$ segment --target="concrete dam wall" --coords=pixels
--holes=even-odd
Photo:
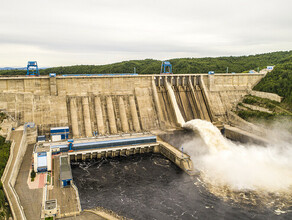
[[[21,125],[27,122],[35,122],[38,126],[39,133],[47,134],[50,127],[61,126],[69,126],[74,137],[91,137],[95,131],[99,134],[113,134],[149,131],[157,129],[161,130],[178,127],[177,112],[177,107],[185,121],[198,118],[214,122],[219,119],[226,120],[226,112],[232,109],[243,96],[247,94],[260,80],[265,75],[261,74],[219,74],[213,75],[191,74],[183,75],[149,75],[127,76],[76,76],[64,77],[60,76],[52,78],[46,77],[6,77],[0,79],[0,109],[4,109],[18,120]],[[175,102],[171,96],[172,91],[175,96]]]
[[[172,126],[176,126],[177,123],[172,103],[171,102],[168,89],[172,89],[175,95],[176,102],[183,117],[184,121],[188,121],[196,118],[211,121],[211,114],[208,110],[208,107],[204,98],[202,90],[199,84],[199,80],[201,76],[192,76],[190,75],[188,76],[173,77],[165,76],[155,77],[155,83],[157,87],[157,91],[162,113],[162,119],[167,125]],[[167,84],[171,85],[171,88],[167,87]]]

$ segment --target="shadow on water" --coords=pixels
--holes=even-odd
[[[224,201],[210,193],[202,186],[198,176],[191,177],[186,174],[166,158],[159,154],[150,154],[134,155],[126,157],[104,158],[96,160],[77,162],[71,162],[72,170],[74,181],[79,190],[82,209],[90,209],[98,206],[106,208],[126,217],[136,219],[291,219],[291,215],[287,214],[276,216],[272,209],[247,205],[242,205]]]

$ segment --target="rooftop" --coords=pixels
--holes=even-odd
[[[55,200],[49,200],[45,201],[45,209],[47,210],[51,210],[56,208],[57,206],[57,200],[53,199]]]
[[[70,164],[69,163],[68,156],[64,156],[60,157],[60,178],[61,182],[63,180],[72,180],[72,176]]]
[[[35,147],[35,153],[45,152],[49,152],[50,150],[50,145],[45,145],[41,143],[42,144],[37,144]]]

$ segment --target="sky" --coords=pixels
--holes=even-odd
[[[17,67],[26,66],[28,60],[37,60],[40,67],[62,66],[86,64],[100,65],[128,60],[149,58],[163,60],[186,57],[208,57],[249,55],[277,51],[283,51],[292,50],[292,0],[286,0],[142,0],[5,0],[1,0],[0,15],[0,67]]]

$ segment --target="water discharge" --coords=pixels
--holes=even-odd
[[[181,126],[183,126],[185,123],[185,121],[182,115],[176,100],[174,92],[170,84],[166,81],[166,87],[169,94],[170,100],[172,103],[172,107],[173,105],[175,115],[177,120],[177,123]]]
[[[267,199],[267,203],[273,204],[277,201],[281,201],[281,206],[291,207],[292,199],[292,146],[291,141],[275,141],[275,136],[273,143],[266,147],[257,145],[245,145],[232,142],[221,135],[220,131],[210,122],[195,119],[184,124],[184,127],[199,132],[205,146],[195,144],[199,141],[195,139],[188,143],[184,144],[184,148],[191,156],[195,168],[199,170],[202,178],[211,191],[218,195],[236,197],[240,197],[250,201],[256,193],[256,197],[261,200],[262,198]],[[250,197],[246,199],[247,191]]]

